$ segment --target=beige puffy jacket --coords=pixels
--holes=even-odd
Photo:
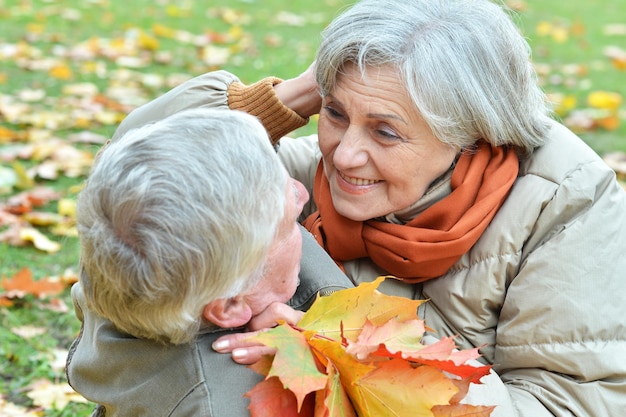
[[[387,293],[428,300],[418,313],[439,336],[455,335],[461,348],[482,346],[483,360],[493,365],[505,386],[516,415],[525,417],[568,416],[626,417],[626,194],[617,183],[614,174],[592,150],[566,128],[555,122],[544,145],[521,163],[519,175],[507,200],[480,239],[445,275],[422,284],[408,285],[387,280],[381,289]],[[304,122],[277,101],[270,86],[277,80],[244,87],[234,75],[220,71],[197,77],[133,112],[117,131],[118,136],[125,131],[124,127],[146,123],[187,108],[214,107],[241,109],[259,116],[274,138],[286,134]],[[314,174],[320,155],[315,136],[281,140],[279,154],[289,172],[311,190]],[[390,221],[409,219],[450,192],[449,174],[428,189],[427,194],[410,209],[390,216]],[[387,274],[365,258],[344,263],[347,274],[357,283]],[[315,209],[311,200],[304,215]]]

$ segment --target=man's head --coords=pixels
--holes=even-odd
[[[288,222],[295,228],[295,219],[302,207],[294,199],[294,184],[280,163],[261,124],[250,115],[226,110],[189,110],[132,131],[106,146],[99,155],[78,201],[77,220],[81,246],[81,280],[89,308],[113,322],[119,329],[135,336],[181,344],[192,339],[200,327],[206,305],[218,299],[234,299],[257,288],[274,261],[270,256]],[[296,270],[285,274],[284,279],[296,281],[301,251],[299,245],[290,255],[296,258]],[[244,313],[233,324],[243,325],[247,321]],[[289,294],[276,294],[277,298],[292,296],[293,291]],[[298,213],[286,213],[290,208]]]

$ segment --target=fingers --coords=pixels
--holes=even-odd
[[[235,349],[242,348],[246,348],[252,346],[258,345],[258,342],[247,340],[259,333],[257,332],[245,332],[243,333],[234,333],[225,335],[218,338],[212,345],[213,350],[220,353],[231,353]]]
[[[232,359],[237,363],[244,365],[249,365],[254,363],[260,360],[262,356],[267,355],[274,355],[277,349],[264,346],[254,346],[249,348],[239,348],[234,350],[231,354]]]
[[[322,99],[319,93],[319,88],[315,79],[314,66],[310,66],[305,72],[294,78],[288,79],[274,86],[275,93],[282,103],[303,117],[308,117],[319,113],[321,107]]]
[[[213,343],[212,348],[219,353],[230,353],[233,360],[238,363],[246,365],[251,364],[259,360],[263,355],[275,353],[275,349],[260,344],[250,339],[261,331],[276,326],[279,321],[284,321],[290,324],[296,324],[300,319],[304,313],[293,309],[285,304],[279,303],[272,303],[267,309],[251,320],[248,326],[249,332],[228,334],[219,338]]]
[[[233,360],[234,361],[240,364],[248,365],[256,362],[264,355],[276,353],[274,348],[273,348],[262,345],[257,342],[248,339],[260,332],[247,332],[245,333],[240,333],[230,334],[220,337],[213,343],[212,348],[219,353],[230,353]]]
[[[281,320],[289,324],[294,325],[301,319],[304,313],[296,310],[285,304],[281,303],[272,303],[261,313],[251,319],[247,326],[248,330],[255,331],[275,327]]]

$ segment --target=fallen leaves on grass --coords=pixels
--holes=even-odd
[[[76,236],[72,215],[65,214],[59,207],[58,212],[34,212],[35,205],[29,203],[27,193],[32,193],[41,183],[57,181],[62,178],[85,178],[92,164],[94,152],[109,138],[96,132],[107,126],[111,132],[130,111],[162,92],[171,88],[199,73],[220,68],[238,54],[245,54],[255,49],[253,38],[242,28],[251,21],[249,15],[232,8],[208,8],[205,14],[228,24],[227,30],[217,31],[209,26],[198,34],[158,22],[146,28],[128,25],[110,37],[92,36],[76,40],[50,30],[45,18],[55,16],[70,22],[77,21],[85,11],[60,5],[37,10],[30,5],[10,7],[3,12],[5,17],[33,14],[33,22],[24,25],[22,34],[13,42],[4,39],[0,41],[0,63],[7,63],[33,78],[29,86],[12,79],[15,70],[0,71],[0,83],[14,89],[10,93],[0,93],[0,218],[0,241],[12,246],[31,245],[44,252],[57,253],[62,246],[53,236]],[[165,7],[166,14],[176,19],[191,17],[192,9],[171,4]],[[145,69],[166,66],[180,69],[164,75]],[[64,191],[54,198],[60,201],[68,196]],[[2,196],[23,192],[4,201]],[[107,16],[106,6],[102,5],[102,15]],[[86,8],[100,8],[97,3]]]
[[[28,389],[27,396],[32,399],[35,406],[45,409],[52,409],[61,410],[69,404],[69,402],[87,403],[87,400],[77,393],[66,383],[55,383],[45,379],[40,379],[32,382],[27,388]]]
[[[26,408],[6,401],[3,395],[0,395],[0,410],[2,413],[1,415],[4,417],[41,417],[41,412],[34,410],[29,410]]]
[[[604,155],[603,159],[616,173],[618,181],[622,187],[626,190],[626,153],[617,151],[618,152],[611,152]]]
[[[23,326],[11,328],[11,331],[15,334],[25,339],[30,339],[34,337],[39,336],[46,333],[48,329],[43,327],[28,325]]]
[[[558,116],[562,118],[564,124],[577,133],[600,131],[611,131],[619,129],[625,114],[621,108],[623,100],[622,95],[617,91],[609,91],[595,90],[590,77],[590,71],[608,71],[611,66],[618,71],[626,70],[626,51],[617,45],[607,45],[603,47],[604,62],[568,62],[557,64],[549,64],[545,62],[550,60],[551,48],[544,45],[535,51],[535,67],[539,76],[539,82],[547,92],[549,100]],[[586,34],[587,30],[582,21],[569,21],[556,18],[551,21],[542,21],[537,24],[535,31],[539,38],[549,38],[557,47],[570,41],[582,50],[590,49]],[[622,36],[626,34],[625,25],[613,25],[605,26],[606,36]]]
[[[61,244],[51,239],[39,229],[45,226],[51,234],[59,236],[76,236],[75,221],[75,201],[60,198],[61,194],[47,187],[36,187],[30,190],[13,195],[4,203],[0,203],[0,225],[4,230],[0,232],[0,241],[13,246],[24,246],[31,243],[35,248],[48,253],[57,253],[61,248]],[[57,199],[57,212],[35,211],[35,209],[42,207]]]

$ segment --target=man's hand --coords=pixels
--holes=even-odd
[[[259,332],[274,327],[281,321],[294,325],[300,320],[304,313],[300,311],[295,310],[287,305],[280,303],[272,303],[260,314],[252,318],[247,327],[248,332],[225,335],[216,340],[212,346],[215,351],[221,353],[230,353],[234,361],[240,364],[248,365],[257,362],[263,355],[275,353],[275,349],[250,341],[246,340]]]

